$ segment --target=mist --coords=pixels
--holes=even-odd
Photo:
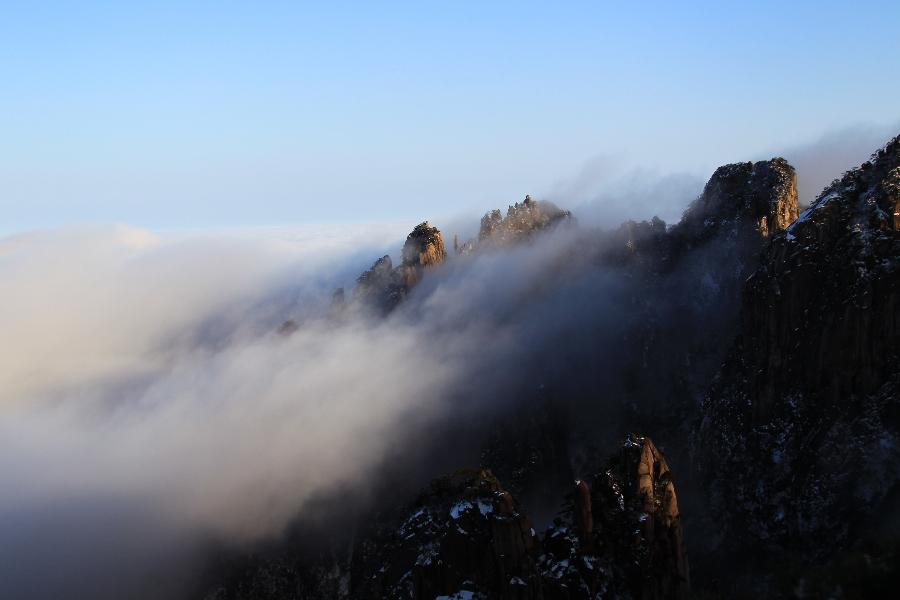
[[[835,179],[866,161],[874,151],[884,145],[900,128],[900,121],[888,124],[860,124],[833,129],[824,133],[816,139],[806,143],[796,144],[779,149],[774,153],[784,157],[796,168],[798,177],[798,201],[803,206],[807,206]]]
[[[414,404],[422,419],[439,414],[438,398],[427,391],[442,386],[454,366],[422,351],[415,331],[356,320],[338,328],[325,320],[332,290],[364,265],[355,254],[377,255],[387,232],[360,232],[348,227],[339,243],[307,232],[295,240],[258,236],[179,236],[163,238],[141,230],[121,227],[53,231],[16,236],[0,242],[0,319],[5,333],[0,355],[0,472],[6,485],[0,499],[3,596],[49,597],[75,582],[109,585],[95,595],[132,594],[141,580],[128,570],[138,564],[144,578],[162,567],[155,559],[179,557],[205,537],[239,542],[277,535],[312,495],[363,479],[392,444],[403,443],[395,425]],[[290,316],[304,325],[290,338],[276,333],[278,325]],[[406,364],[416,377],[395,377],[395,369]],[[105,579],[85,574],[105,572]]]
[[[4,332],[0,414],[0,474],[8,484],[0,502],[0,556],[4,557],[0,587],[3,596],[54,597],[75,583],[95,597],[180,595],[190,588],[211,544],[238,547],[278,538],[298,518],[324,498],[351,496],[342,506],[352,512],[399,472],[411,490],[443,470],[478,465],[478,444],[460,444],[467,435],[477,442],[498,415],[524,407],[543,389],[564,399],[563,412],[592,396],[591,409],[578,408],[583,424],[601,418],[610,443],[621,433],[618,378],[622,338],[641,316],[633,308],[635,287],[618,273],[595,265],[596,231],[575,226],[554,231],[525,246],[453,259],[427,277],[400,308],[383,320],[349,309],[336,318],[329,304],[334,288],[351,285],[356,274],[388,246],[399,250],[402,235],[347,230],[340,241],[307,235],[294,240],[257,234],[164,236],[126,227],[62,230],[14,236],[0,242],[0,310]],[[300,325],[291,336],[277,332],[287,318]],[[333,507],[324,517],[341,516]]]
[[[235,548],[277,538],[323,498],[350,495],[361,507],[392,475],[402,471],[403,485],[413,489],[441,470],[477,465],[478,454],[458,452],[466,435],[478,440],[496,416],[526,403],[540,389],[565,380],[581,389],[602,390],[615,366],[616,339],[620,337],[630,293],[619,275],[592,265],[591,229],[562,228],[522,247],[453,259],[427,277],[389,318],[374,318],[351,308],[336,317],[329,302],[336,286],[351,287],[356,275],[389,247],[396,253],[403,241],[398,227],[367,230],[348,228],[337,238],[302,231],[296,238],[268,233],[163,235],[128,227],[95,227],[22,234],[0,241],[0,320],[6,334],[0,351],[0,473],[7,485],[0,501],[0,594],[11,597],[54,597],[76,584],[94,597],[182,595],[190,588],[211,544]],[[300,325],[290,336],[278,332],[287,318]],[[568,371],[576,364],[586,371],[575,377]],[[595,360],[610,369],[587,369]]]

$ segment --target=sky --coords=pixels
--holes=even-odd
[[[541,197],[561,190],[598,160],[661,175],[685,173],[707,176],[719,164],[759,157],[858,126],[891,128],[899,122],[900,3],[894,2],[426,3],[182,2],[126,3],[84,2],[3,2],[0,18],[0,234],[84,223],[123,223],[160,230],[429,218],[434,215],[477,213],[511,203],[528,193]]]

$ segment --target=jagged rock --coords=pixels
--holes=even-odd
[[[537,546],[537,536],[512,495],[502,489],[499,481],[488,470],[468,470],[435,480],[413,505],[394,531],[372,545],[375,554],[366,557],[367,567],[353,596],[360,598],[402,598],[427,599],[464,592],[485,594],[492,598],[540,598],[540,585],[534,560]]]
[[[354,301],[360,305],[384,314],[394,309],[420,280],[425,270],[438,266],[444,261],[447,255],[441,232],[424,221],[415,227],[406,240],[401,253],[401,264],[394,269],[390,256],[386,255],[376,261],[373,266],[359,277],[353,293]]]
[[[358,287],[354,289],[354,294],[364,294],[370,289],[376,289],[382,287],[391,283],[393,267],[392,261],[389,255],[385,255],[377,260],[370,269],[361,274],[357,280]]]
[[[408,289],[399,271],[394,269],[390,256],[386,255],[377,260],[370,269],[361,274],[357,280],[357,284],[353,291],[353,300],[357,304],[382,313],[386,313],[393,309],[404,297]]]
[[[493,210],[489,211],[482,217],[479,230],[479,242],[488,239],[494,236],[494,234],[500,230],[503,222],[503,217],[501,212],[498,208]]]
[[[433,267],[442,263],[447,255],[441,233],[436,227],[430,226],[426,221],[415,227],[407,238],[402,251],[402,265],[408,267]]]
[[[782,158],[774,158],[767,161],[736,163],[719,167],[706,185],[700,198],[689,207],[678,226],[686,236],[696,239],[702,239],[728,228],[732,235],[746,234],[747,230],[753,230],[763,237],[782,231],[796,218],[798,213],[796,175],[795,170]]]
[[[536,201],[527,195],[522,203],[516,203],[508,207],[505,218],[499,210],[488,211],[481,219],[478,240],[470,240],[460,247],[460,253],[469,254],[479,247],[488,246],[505,246],[516,243],[522,242],[538,231],[544,230],[561,222],[571,219],[571,212],[561,209],[551,202],[547,201]]]
[[[587,549],[591,548],[593,541],[593,520],[590,489],[587,483],[581,480],[575,481],[574,502],[574,520],[579,539],[583,547]]]
[[[664,457],[648,438],[629,436],[617,454],[592,477],[575,482],[571,505],[542,536],[535,533],[516,500],[488,470],[466,471],[435,481],[410,510],[390,542],[377,544],[386,550],[379,559],[373,586],[358,597],[428,598],[465,590],[492,598],[576,599],[633,597],[650,600],[686,598],[689,592],[689,573],[673,477]]]
[[[594,476],[576,483],[573,504],[540,536],[517,500],[488,469],[462,470],[432,482],[411,505],[370,520],[366,535],[354,541],[345,559],[337,559],[324,551],[318,559],[299,561],[289,556],[276,555],[243,563],[206,595],[208,599],[229,600],[240,598],[268,599],[307,598],[402,599],[421,600],[444,597],[489,598],[504,600],[591,600],[595,598],[658,600],[684,597],[688,590],[688,573],[672,476],[664,458],[649,439],[630,436],[615,457]]]
[[[356,303],[385,315],[398,305],[414,286],[418,284],[426,271],[439,266],[447,259],[447,253],[442,234],[437,228],[423,222],[415,227],[406,240],[401,253],[401,264],[394,269],[389,256],[383,257],[359,277],[353,296]],[[498,209],[488,213],[482,220],[478,241],[470,240],[462,244],[454,237],[454,252],[459,255],[467,255],[475,252],[480,245],[505,245],[521,241],[531,236],[534,232],[545,229],[558,222],[571,218],[570,212],[560,209],[550,202],[537,202],[527,195],[523,203],[510,206],[504,219]]]
[[[430,226],[426,221],[415,227],[407,238],[402,251],[402,264],[397,270],[397,275],[407,291],[413,287],[420,281],[425,269],[436,267],[446,259],[447,255],[441,233],[437,228]]]
[[[658,217],[643,222],[627,221],[612,233],[612,242],[603,254],[605,262],[632,267],[637,266],[653,273],[670,272],[681,266],[690,254],[713,244],[721,248],[721,254],[729,255],[731,260],[709,265],[707,273],[717,281],[717,270],[728,276],[729,284],[740,281],[756,268],[758,254],[767,238],[785,229],[798,215],[796,171],[781,157],[766,161],[729,164],[718,168],[704,187],[703,193],[687,208],[679,222],[670,228]]]
[[[767,238],[785,228],[798,214],[796,172],[782,157],[766,161],[729,164],[718,168],[707,183],[701,195],[685,211],[680,221],[670,228],[658,217],[642,222],[626,221],[611,235],[612,242],[602,254],[604,262],[627,266],[637,266],[651,273],[672,272],[700,249],[717,246],[717,261],[705,266],[707,273],[720,284],[719,275],[727,276],[728,284],[741,281],[758,266],[757,256]],[[721,261],[722,254],[729,256],[729,261]]]
[[[680,599],[690,597],[690,579],[684,538],[672,474],[665,459],[650,439],[632,435],[627,438],[618,452],[600,472],[587,479],[575,483],[570,520],[562,519],[547,534],[547,545],[557,558],[567,558],[568,562],[593,568],[577,568],[578,578],[570,571],[568,585],[577,580],[577,587],[590,590],[590,597],[613,588],[628,592],[632,597],[644,600]],[[566,532],[570,522],[575,533]],[[605,573],[605,577],[598,577],[598,571]]]
[[[623,445],[618,463],[620,473],[607,473],[608,477],[618,478],[617,482],[611,485],[623,490],[626,503],[630,502],[641,511],[638,517],[640,525],[641,537],[639,553],[645,561],[640,578],[641,599],[686,598],[689,593],[689,570],[682,528],[673,477],[665,458],[650,439],[632,436]],[[629,501],[629,488],[633,495]]]
[[[879,535],[861,533],[874,522],[883,523],[899,517],[897,506],[884,503],[900,494],[900,237],[892,212],[897,210],[900,140],[898,136],[868,162],[831,184],[794,223],[770,240],[760,266],[744,285],[740,335],[703,405],[703,419],[697,434],[697,458],[727,540],[739,541],[745,550],[769,556],[779,564],[768,568],[832,561],[838,554],[873,542]]]

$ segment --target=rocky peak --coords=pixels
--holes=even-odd
[[[373,266],[359,277],[353,293],[354,300],[364,306],[382,313],[390,312],[419,283],[426,270],[437,267],[447,259],[447,253],[443,237],[439,229],[423,221],[408,235],[401,252],[401,265],[394,267],[388,255],[378,259]],[[502,217],[499,210],[490,211],[482,218],[479,239],[468,241],[461,245],[454,238],[454,249],[457,254],[471,254],[481,245],[510,244],[524,240],[536,231],[545,229],[562,220],[570,218],[570,213],[560,209],[550,202],[539,202],[526,195],[524,202],[509,206],[506,217]]]
[[[424,270],[436,267],[444,261],[447,255],[441,231],[424,222],[415,227],[407,237],[401,253],[401,265],[394,267],[390,256],[386,255],[378,259],[373,266],[358,277],[356,286],[353,291],[354,301],[359,305],[383,314],[389,312],[397,306],[422,277]]]
[[[798,217],[797,181],[795,169],[783,158],[778,157],[770,160],[754,163],[750,178],[752,214],[758,219],[760,233],[765,237],[783,230]]]
[[[534,233],[571,218],[571,213],[561,209],[551,202],[533,200],[530,195],[526,195],[524,201],[508,207],[506,216],[504,218],[500,210],[489,211],[482,217],[478,239],[478,244],[497,245],[507,245],[525,240]],[[463,246],[469,253],[477,246],[473,240]]]
[[[431,267],[441,264],[447,256],[443,238],[440,231],[435,227],[430,226],[426,221],[415,227],[407,238],[402,251],[402,265],[408,267]]]
[[[702,238],[728,230],[732,235],[752,230],[764,238],[784,229],[796,218],[798,213],[796,175],[794,168],[783,158],[774,158],[767,161],[737,163],[725,165],[716,170],[706,185],[700,197],[687,209],[679,226],[690,236]]]
[[[669,228],[658,216],[643,222],[627,221],[610,234],[612,243],[602,252],[606,261],[621,265],[641,265],[653,273],[674,269],[691,252],[714,241],[724,244],[719,253],[727,253],[732,259],[728,261],[718,261],[711,270],[726,278],[742,281],[746,274],[756,268],[756,256],[769,237],[787,228],[798,215],[796,172],[782,157],[766,161],[737,163],[720,166],[707,182],[702,193],[685,211],[680,222]]]
[[[590,556],[604,556],[611,560],[619,577],[619,589],[627,589],[632,597],[647,600],[684,599],[690,596],[690,578],[684,537],[672,473],[663,455],[650,439],[630,434],[616,453],[600,471],[587,479],[575,482],[570,511],[545,537],[545,542],[551,552],[555,540],[570,523],[574,532],[562,536],[568,543],[570,556],[584,561]],[[587,587],[595,590],[597,581],[582,573],[582,579]]]
[[[501,228],[503,221],[503,217],[501,212],[498,208],[493,210],[489,211],[481,218],[479,233],[479,242],[490,238]]]

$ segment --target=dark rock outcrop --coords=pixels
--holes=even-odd
[[[545,598],[594,597],[630,597],[651,600],[688,598],[690,591],[689,569],[673,476],[663,455],[650,439],[632,435],[625,440],[618,451],[598,472],[587,478],[575,482],[568,508],[543,537],[544,551],[538,562],[543,567]]]
[[[574,492],[556,520],[543,534],[537,533],[518,501],[488,469],[464,470],[433,481],[409,507],[395,510],[368,523],[365,536],[352,541],[345,559],[326,554],[300,565],[285,556],[270,556],[245,564],[205,597],[218,600],[296,598],[346,598],[369,599],[495,598],[505,600],[623,599],[660,600],[686,598],[689,591],[688,569],[673,478],[664,457],[649,439],[631,435],[612,459],[589,478],[575,482]]]
[[[872,523],[896,523],[900,514],[895,498],[900,497],[900,239],[896,217],[900,171],[900,138],[896,138],[866,163],[831,184],[796,221],[774,236],[763,255],[761,265],[744,285],[740,334],[706,400],[697,438],[697,459],[726,537],[724,546],[740,541],[741,550],[795,566],[799,574],[811,562],[827,563],[845,551],[877,552],[886,531]],[[886,538],[899,540],[897,530]]]
[[[535,561],[538,539],[530,522],[522,513],[518,503],[489,471],[461,471],[434,481],[415,503],[396,530],[372,545],[375,555],[367,557],[367,568],[353,597],[368,598],[435,598],[465,591],[488,593],[493,597],[512,598],[538,598],[540,587]]]
[[[730,260],[718,262],[732,271],[751,272],[756,266],[755,259],[767,238],[785,229],[798,215],[796,171],[785,159],[777,157],[766,161],[727,164],[718,168],[707,183],[700,197],[687,208],[679,222],[668,229],[663,221],[656,217],[649,221],[623,223],[613,234],[614,243],[606,255],[607,259],[616,259],[623,264],[639,264],[656,271],[669,271],[677,267],[686,255],[712,243],[725,247],[731,255]]]

